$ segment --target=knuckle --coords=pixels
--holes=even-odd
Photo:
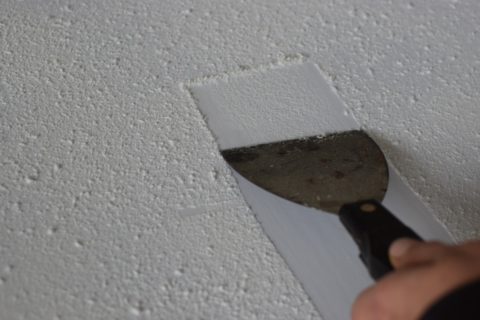
[[[438,256],[436,257],[442,256],[454,251],[454,249],[440,242],[434,241],[430,242],[424,243],[423,244],[419,244],[419,246],[413,249],[411,252],[414,255],[426,255],[424,254]]]
[[[429,249],[436,250],[448,250],[450,247],[443,243],[438,241],[430,241],[432,242],[425,243],[425,247]]]

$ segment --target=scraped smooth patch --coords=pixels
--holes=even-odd
[[[209,81],[201,85],[194,85],[190,89],[216,138],[221,149],[226,149],[243,146],[306,136],[335,131],[341,128],[346,130],[359,128],[348,114],[347,109],[342,105],[328,84],[322,78],[316,66],[310,63],[296,64],[259,71],[252,70],[249,74],[241,76],[234,75],[222,80]]]

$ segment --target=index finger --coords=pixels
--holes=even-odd
[[[402,238],[395,241],[389,248],[389,254],[390,260],[395,269],[404,268],[431,262],[447,254],[452,248],[442,243],[434,241],[426,242],[419,241],[406,238]]]

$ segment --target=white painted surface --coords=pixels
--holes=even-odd
[[[309,63],[304,63],[300,60],[290,64],[280,62],[268,68],[262,67],[255,71],[231,76],[220,81],[207,81],[205,85],[194,84],[190,89],[221,149],[225,149],[291,139],[304,136],[346,131],[360,128],[324,79],[316,65]],[[242,192],[265,231],[307,292],[324,319],[336,320],[349,319],[351,305],[358,294],[372,283],[363,265],[358,258],[358,249],[336,216],[289,202],[262,190],[239,175],[234,173]],[[383,203],[399,218],[419,233],[423,238],[450,242],[451,238],[445,229],[415,195],[413,191],[402,182],[395,170],[391,166],[388,190]]]
[[[269,1],[65,1],[3,0],[0,7],[0,319],[94,319],[115,318],[176,319],[199,318],[236,319],[320,319],[318,313],[255,220],[218,153],[217,146],[194,103],[180,85],[192,79],[263,65],[300,52],[322,68],[355,118],[378,139],[391,161],[458,239],[479,236],[480,219],[478,214],[479,184],[479,44],[478,1],[429,0],[420,2],[378,1]]]

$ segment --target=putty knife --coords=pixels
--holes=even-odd
[[[361,258],[373,279],[378,279],[392,270],[388,255],[388,248],[393,241],[401,237],[406,237],[422,240],[415,232],[400,221],[381,204],[387,190],[389,173],[387,162],[379,146],[362,130],[353,130],[324,136],[316,136],[238,148],[223,150],[222,155],[232,168],[247,179],[262,188],[276,195],[302,205],[338,215],[341,221],[359,248]]]

